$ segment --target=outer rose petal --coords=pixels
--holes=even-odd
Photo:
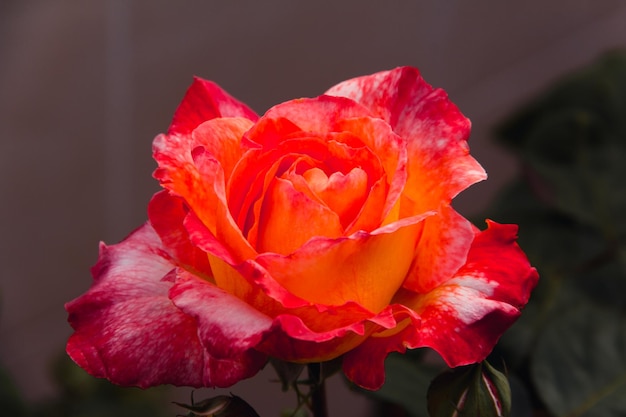
[[[219,288],[185,271],[180,271],[174,285],[170,290],[170,297],[176,306],[196,320],[198,327],[198,335],[204,348],[215,358],[228,358],[241,355],[249,357],[250,361],[261,365],[265,363],[266,356],[252,350],[262,339],[265,333],[270,329],[272,322],[270,318],[239,299]]]
[[[423,80],[417,69],[408,67],[403,67],[392,70],[347,80],[329,89],[326,94],[350,98],[365,106],[376,116],[388,122],[397,134],[406,140],[409,154],[409,176],[404,194],[416,205],[416,211],[435,210],[442,200],[447,202],[461,191],[473,184],[486,178],[485,170],[470,156],[466,142],[470,131],[470,123],[449,99],[443,90],[433,88]]]
[[[190,208],[194,210],[210,229],[215,233],[217,221],[216,216],[216,206],[220,204],[218,188],[222,188],[236,161],[241,155],[240,142],[244,132],[248,130],[252,124],[249,120],[238,118],[222,118],[205,122],[194,131],[192,135],[158,135],[153,142],[153,156],[159,166],[154,173],[154,177],[159,180],[162,186],[185,200]],[[207,154],[216,162],[209,166],[199,167],[196,158],[200,154]]]
[[[394,351],[404,353],[406,349],[407,342],[418,339],[417,329],[415,325],[408,325],[396,333],[388,337],[383,338],[373,337],[368,338],[366,341],[351,351],[345,354],[342,363],[343,370],[347,378],[359,386],[366,389],[373,390],[377,390],[384,384],[385,376],[384,360],[388,354]],[[363,365],[367,362],[367,366]]]
[[[403,285],[406,288],[418,293],[426,293],[450,278],[465,264],[470,246],[474,238],[474,232],[473,225],[448,205],[444,203],[435,215],[425,219],[423,223],[423,230],[416,251],[412,267]]]
[[[189,88],[174,115],[173,120],[168,130],[168,134],[186,134],[190,133],[199,125],[204,122],[215,118],[226,117],[241,117],[246,118],[252,121],[256,121],[259,117],[248,106],[235,99],[215,83],[194,76],[193,83]]]
[[[488,229],[482,232],[478,232],[470,250],[466,264],[451,280],[427,294],[407,297],[401,303],[413,309],[422,317],[423,323],[420,332],[421,338],[419,346],[429,346],[439,352],[449,365],[453,367],[481,361],[490,353],[500,336],[518,317],[538,279],[537,271],[531,267],[526,257],[515,241],[517,236],[517,225],[501,225],[488,220]]]
[[[415,311],[422,321],[420,326],[413,331],[408,327],[399,334],[394,334],[390,337],[371,337],[361,345],[346,355],[344,366],[347,376],[357,384],[369,389],[376,389],[382,384],[384,377],[384,360],[388,353],[394,351],[402,352],[407,348],[430,347],[437,351],[452,368],[481,361],[490,353],[499,338],[521,313],[520,309],[525,305],[538,279],[537,271],[529,265],[527,258],[515,242],[517,227],[513,225],[501,225],[488,220],[488,230],[477,233],[469,253],[466,265],[450,280],[426,294],[418,294],[408,291],[401,291],[393,301]],[[366,361],[369,365],[368,370],[358,369],[357,365]]]
[[[183,222],[189,211],[185,206],[184,201],[180,198],[171,195],[166,189],[154,195],[148,205],[148,215],[151,226],[155,229],[161,240],[166,251],[176,263],[186,269],[190,269],[210,280],[212,275],[208,258],[206,252],[201,250],[191,242],[188,232],[184,226]]]
[[[93,268],[94,284],[86,294],[66,304],[70,322],[75,332],[68,341],[67,352],[77,364],[95,376],[104,377],[117,384],[145,387],[163,384],[202,386],[228,386],[257,372],[264,363],[244,352],[236,352],[229,357],[215,358],[202,348],[198,335],[198,325],[194,319],[174,306],[167,295],[172,284],[167,276],[175,266],[165,252],[159,237],[149,225],[144,225],[119,244],[112,246],[101,245],[100,261]]]

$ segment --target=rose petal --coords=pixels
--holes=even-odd
[[[319,333],[311,331],[304,323],[301,318],[295,315],[280,315],[275,320],[275,325],[269,337],[260,345],[259,349],[271,356],[280,358],[282,360],[304,363],[313,362],[321,362],[334,359],[357,346],[363,341],[365,336],[377,327],[372,323],[358,322],[345,328],[333,329],[332,331]]]
[[[189,233],[184,226],[183,222],[189,211],[182,199],[171,195],[168,191],[164,190],[155,194],[152,198],[148,206],[148,215],[151,225],[159,236],[167,252],[175,261],[177,265],[189,270],[193,270],[197,274],[201,274],[208,280],[212,279],[207,253],[201,250],[190,241]]]
[[[198,126],[191,134],[192,138],[191,142],[192,150],[200,146],[209,154],[218,160],[224,171],[226,182],[228,180],[234,167],[247,148],[242,146],[241,142],[244,134],[253,124],[248,120],[240,118],[222,118],[209,121]]]
[[[347,226],[356,217],[367,197],[367,173],[359,167],[355,167],[345,175],[341,172],[335,172],[328,177],[320,168],[313,168],[304,172],[302,176],[313,193],[322,200],[327,207],[339,216],[342,226]]]
[[[404,193],[414,206],[409,211],[413,213],[436,209],[442,200],[447,202],[470,185],[487,178],[484,169],[470,156],[466,141],[470,131],[470,123],[449,100],[445,92],[439,89],[435,90],[423,80],[417,69],[408,67],[401,67],[390,71],[386,71],[345,81],[328,90],[326,94],[350,98],[365,106],[375,115],[388,122],[396,133],[406,140],[408,153],[408,178]]]
[[[531,293],[538,281],[538,274],[535,268],[531,267],[526,256],[517,243],[517,236],[518,226],[511,224],[500,224],[487,219],[487,230],[477,232],[465,266],[458,274],[480,275],[481,271],[491,281],[497,282],[492,298],[505,302],[521,309],[528,303]]]
[[[249,148],[258,147],[269,149],[276,148],[282,142],[294,136],[303,133],[302,129],[286,118],[281,117],[271,118],[262,116],[246,134],[244,138],[244,143],[249,143]]]
[[[513,323],[520,313],[520,309],[528,300],[531,290],[536,284],[538,277],[536,270],[530,266],[527,259],[516,243],[516,227],[488,222],[488,230],[478,233],[470,251],[467,264],[450,281],[428,293],[421,295],[402,289],[393,301],[392,307],[396,312],[398,325],[395,329],[379,331],[371,335],[365,342],[346,354],[343,360],[343,368],[347,377],[356,384],[367,389],[376,390],[383,384],[385,375],[384,360],[389,353],[395,351],[403,353],[407,348],[430,347],[438,351],[451,368],[481,361],[490,353],[501,334]],[[407,314],[412,308],[419,319],[409,315],[410,320],[401,321],[402,314]],[[362,366],[367,361],[368,367]]]
[[[416,325],[408,325],[390,336],[382,338],[376,337],[370,337],[359,346],[343,355],[342,368],[347,378],[360,387],[371,390],[377,390],[384,384],[385,378],[385,371],[384,362],[389,353],[394,352],[399,352],[404,353],[406,349],[406,343],[417,338]]]
[[[67,352],[78,364],[94,376],[104,377],[117,384],[145,387],[163,384],[202,386],[228,386],[257,372],[262,365],[245,355],[235,355],[225,358],[215,358],[203,349],[198,338],[198,330],[195,320],[175,307],[168,298],[168,292],[173,283],[165,276],[176,267],[166,253],[158,236],[149,225],[144,225],[119,244],[112,246],[101,245],[100,259],[93,269],[94,283],[88,292],[66,305],[70,323],[75,331],[68,341]]]
[[[194,76],[193,82],[187,91],[182,101],[175,112],[172,122],[168,130],[168,134],[186,134],[190,133],[199,125],[208,120],[223,117],[242,117],[255,122],[258,118],[257,114],[243,103],[235,99],[215,83]]]
[[[269,109],[263,117],[271,119],[286,119],[297,126],[303,131],[318,134],[341,131],[336,127],[336,122],[346,119],[358,117],[368,117],[372,115],[367,109],[354,101],[341,97],[323,96],[325,95],[314,98],[306,98],[288,101],[277,105]],[[266,140],[272,141],[272,138],[265,139],[263,131],[257,131],[254,127],[249,133],[249,137],[257,143],[267,147]]]
[[[240,155],[239,143],[243,134],[250,127],[251,122],[245,119],[234,118],[232,119],[214,119],[203,124],[191,135],[180,136],[176,135],[160,135],[153,141],[153,155],[159,166],[154,175],[160,182],[163,187],[184,199],[190,208],[196,212],[214,234],[216,230],[216,206],[220,204],[217,188],[223,188],[227,173],[229,174]],[[196,156],[203,153],[209,154],[215,162],[199,167],[195,159]]]
[[[365,310],[356,303],[350,302],[338,307],[308,306],[293,310],[289,313],[280,315],[275,318],[272,330],[258,348],[271,356],[280,358],[284,360],[300,362],[318,362],[331,360],[357,347],[370,335],[376,331],[392,331],[398,324],[391,308],[387,308],[375,315]]]
[[[386,217],[392,207],[396,202],[404,189],[407,178],[407,172],[406,168],[407,160],[406,144],[404,139],[394,133],[388,124],[379,119],[367,118],[362,117],[343,120],[339,122],[339,129],[350,132],[359,138],[371,149],[373,154],[380,160],[387,176],[389,189],[384,208],[382,212],[382,217]]]
[[[260,254],[256,261],[265,268],[273,278],[290,293],[314,303],[329,305],[341,305],[349,301],[356,302],[372,312],[379,312],[386,306],[402,283],[409,268],[418,235],[418,226],[420,219],[415,219],[407,224],[397,223],[395,229],[381,230],[377,235],[361,232],[347,238],[333,239],[321,238],[313,239],[289,256],[269,253]]]
[[[418,293],[427,293],[455,274],[465,263],[475,234],[471,223],[459,214],[451,207],[443,204],[436,214],[424,220],[423,229],[411,269],[403,286]]]
[[[488,230],[478,233],[468,255],[467,262],[455,275],[451,280],[425,294],[418,294],[407,291],[400,292],[393,301],[413,309],[422,319],[419,344],[408,347],[428,346],[438,351],[451,367],[474,363],[482,360],[490,353],[498,339],[521,313],[520,308],[525,305],[538,279],[537,271],[531,267],[525,255],[515,242],[517,227],[513,225],[501,225],[488,221]]]
[[[265,360],[264,355],[258,355],[252,350],[262,339],[265,333],[270,329],[272,322],[270,318],[239,299],[212,284],[182,270],[169,292],[171,300],[182,311],[196,320],[198,328],[198,335],[204,348],[213,358],[228,358],[244,354],[250,356],[253,362],[257,358],[263,364]]]

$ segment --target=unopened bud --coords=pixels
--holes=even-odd
[[[428,391],[428,409],[430,417],[459,417],[463,416],[480,417],[508,417],[511,409],[511,392],[507,377],[485,361],[481,363],[453,369],[442,374],[433,380]]]
[[[192,393],[191,405],[175,402],[175,404],[189,411],[187,415],[181,417],[198,417],[202,416],[211,417],[260,417],[249,404],[239,397],[233,395],[229,396],[222,395],[206,399],[196,403],[194,402]]]

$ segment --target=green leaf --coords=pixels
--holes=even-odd
[[[582,303],[575,306],[567,313],[549,323],[538,342],[532,358],[531,374],[539,394],[549,409],[558,417],[614,417],[626,415],[626,316],[594,305]]]
[[[599,229],[608,238],[626,243],[626,187],[623,180],[626,174],[626,117],[626,52],[618,52],[607,55],[589,67],[566,78],[505,123],[498,131],[499,140],[521,155],[535,189],[539,190],[545,203],[576,220]]]
[[[555,112],[552,117],[544,119],[530,132],[525,157],[546,187],[546,192],[556,209],[586,224],[596,227],[607,235],[611,235],[616,225],[621,230],[625,222],[622,215],[626,207],[626,196],[623,179],[626,175],[626,166],[623,162],[626,157],[626,137],[616,137],[616,132],[610,130],[602,117],[577,110]]]

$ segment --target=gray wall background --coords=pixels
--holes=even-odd
[[[158,187],[150,175],[154,168],[150,148],[153,137],[165,129],[193,74],[214,80],[260,113],[279,102],[301,96],[314,96],[343,79],[401,65],[418,66],[429,83],[444,88],[473,123],[471,151],[487,170],[491,178],[463,193],[456,205],[466,215],[478,213],[517,169],[514,159],[492,144],[490,128],[499,120],[566,71],[586,64],[608,49],[626,46],[626,3],[619,0],[500,1],[494,0],[420,1],[416,0],[220,1],[111,0],[105,1],[49,0],[0,0],[0,354],[0,360],[11,370],[28,399],[37,400],[55,393],[46,373],[51,357],[62,351],[70,331],[62,304],[84,292],[91,283],[89,268],[96,260],[98,240],[114,243],[144,221],[146,204]],[[233,389],[268,415],[276,415],[283,397],[265,383],[273,374],[268,372]],[[341,381],[335,381],[330,406],[343,409],[343,416],[364,415],[367,403],[342,388]],[[177,391],[186,399],[189,391]]]

